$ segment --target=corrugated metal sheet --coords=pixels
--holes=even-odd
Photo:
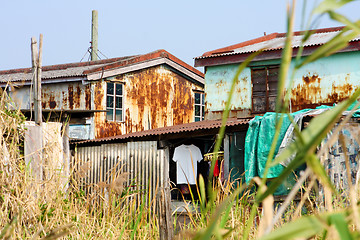
[[[90,62],[85,62],[55,65],[45,66],[42,69],[42,79],[49,79],[62,78],[67,77],[65,78],[73,77],[86,76],[84,72],[110,64],[114,62],[121,61],[132,57],[134,56],[126,56],[128,57],[115,58],[96,61]],[[0,71],[0,82],[7,83],[5,82],[28,81],[32,79],[32,68],[24,68],[22,69],[17,69]]]
[[[64,64],[46,66],[42,67],[42,79],[49,79],[62,78],[67,77],[65,78],[73,77],[86,76],[84,72],[110,64],[118,61],[122,61],[129,58],[134,56],[125,56],[127,57],[114,58],[95,61]],[[24,68],[22,69],[16,69],[0,71],[0,82],[4,83],[8,82],[21,81],[28,81],[32,79],[32,68]]]
[[[270,51],[283,49],[285,44],[286,37],[282,34],[278,34],[275,38],[268,39],[250,44],[237,48],[235,47],[224,52],[219,51],[217,54],[217,50],[213,51],[215,53],[209,54],[205,54],[202,56],[194,58],[196,59],[201,59],[215,57],[225,56],[250,53],[258,51],[262,49],[266,49],[263,51]],[[304,43],[304,47],[319,46],[324,44],[330,40],[338,34],[339,30],[335,31],[323,32],[312,34],[309,39]],[[293,48],[297,48],[301,46],[302,40],[304,36],[301,34],[293,36],[292,45]],[[360,41],[360,36],[359,36],[351,41]]]
[[[100,146],[79,147],[76,152],[74,159],[74,164],[79,173],[82,166],[87,166],[86,175],[80,176],[81,187],[86,190],[87,195],[93,193],[99,190],[102,186],[106,186],[120,177],[127,177],[123,187],[130,187],[130,191],[134,191],[140,193],[136,196],[139,204],[141,200],[141,196],[147,196],[146,199],[147,202],[155,197],[158,188],[168,186],[168,158],[167,150],[163,149],[157,149],[157,141],[146,141],[144,142],[134,142],[110,144],[104,144]]]
[[[202,121],[177,125],[160,128],[147,130],[146,131],[134,132],[129,134],[119,135],[111,137],[107,137],[103,138],[78,142],[76,144],[80,145],[94,143],[108,142],[112,141],[128,139],[138,139],[143,137],[152,136],[157,136],[167,134],[174,134],[184,132],[193,132],[198,130],[211,129],[216,129],[221,127],[222,120],[206,120]],[[226,126],[229,127],[233,126],[244,125],[248,123],[252,118],[244,118],[242,119],[228,119]]]
[[[91,92],[90,85],[84,85],[80,82],[70,82],[66,83],[46,84],[42,86],[41,98],[42,96],[42,110],[91,110]],[[30,109],[33,103],[32,98],[33,94],[34,93],[30,91],[31,87],[27,85],[10,92],[10,95],[16,104],[17,107],[21,109]]]

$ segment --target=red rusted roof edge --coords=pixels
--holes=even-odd
[[[80,145],[107,142],[112,142],[112,141],[129,139],[140,138],[150,136],[156,136],[168,134],[173,134],[185,132],[193,132],[199,130],[220,128],[223,120],[203,120],[205,121],[187,123],[183,124],[165,127],[153,129],[137,132],[121,135],[96,139],[77,142],[75,143]],[[227,126],[232,126],[243,125],[247,124],[253,118],[242,118],[240,119],[228,119]]]
[[[266,41],[277,38],[284,37],[286,36],[286,33],[274,33],[267,35],[257,38],[243,42],[229,46],[222,48],[206,52],[200,57],[207,57],[213,55],[231,52],[236,49],[247,46]],[[339,27],[326,28],[318,29],[313,29],[314,33],[320,33],[333,32],[342,30],[345,27],[343,26]],[[296,36],[304,34],[307,31],[297,31],[293,33],[295,37]]]
[[[64,69],[88,66],[111,63],[123,60],[128,58],[135,57],[133,56],[125,56],[127,57],[122,57],[106,59],[101,60],[84,62],[70,63],[61,64],[44,66],[42,67],[42,71],[62,70]],[[23,73],[31,73],[32,69],[33,68],[17,68],[19,69],[2,70],[0,71],[0,75],[6,74]]]
[[[204,78],[204,74],[198,70],[179,59],[165,50],[161,49],[147,54],[140,55],[120,61],[101,67],[92,69],[84,72],[84,74],[87,74],[101,71],[106,70],[104,71],[108,70],[133,64],[142,62],[147,61],[161,57],[166,58],[167,58],[178,64],[192,72]]]
[[[200,71],[189,65],[168,52],[165,50],[162,49],[146,54],[107,59],[85,62],[71,63],[52,65],[42,67],[42,71],[63,70],[68,68],[72,68],[88,66],[94,66],[94,68],[90,70],[84,71],[84,75],[91,73],[110,69],[128,65],[142,62],[154,59],[161,57],[166,58],[178,64],[199,76],[203,78],[204,74]],[[1,70],[0,75],[12,74],[21,73],[31,73],[33,68],[17,68],[19,69]],[[108,64],[99,68],[95,66],[101,64]]]

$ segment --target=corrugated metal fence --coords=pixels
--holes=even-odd
[[[88,194],[94,192],[98,187],[107,186],[112,183],[119,184],[124,184],[124,187],[130,187],[130,190],[139,193],[143,196],[147,196],[146,202],[148,202],[149,198],[154,199],[158,187],[167,187],[168,183],[168,151],[165,149],[157,149],[157,141],[146,141],[144,142],[135,142],[121,143],[103,144],[99,146],[81,146],[77,148],[73,161],[77,173],[82,174],[81,179],[81,186]],[[121,178],[127,178],[122,181],[116,181]]]

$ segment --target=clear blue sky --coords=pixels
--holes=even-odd
[[[0,44],[1,51],[0,70],[27,67],[31,66],[30,40],[33,35],[38,39],[40,33],[44,34],[43,51],[43,64],[48,65],[75,62],[79,62],[90,45],[91,25],[91,13],[93,9],[98,10],[99,34],[99,50],[109,58],[146,53],[159,49],[164,49],[193,66],[193,58],[201,55],[205,52],[262,36],[265,31],[268,35],[273,32],[284,32],[286,27],[286,8],[287,0],[216,0],[149,1],[123,0],[75,0],[69,1],[39,0],[3,0],[0,9],[0,27],[1,31]],[[360,2],[356,1],[339,10],[353,20],[359,19]],[[298,0],[297,5],[295,30],[300,30],[303,1]],[[324,17],[317,27],[332,27],[340,25]],[[307,1],[308,14],[314,4],[319,1]]]

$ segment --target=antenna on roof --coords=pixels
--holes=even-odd
[[[88,61],[95,61],[101,59],[99,55],[99,53],[105,58],[107,59],[109,57],[107,57],[99,50],[98,49],[98,11],[96,10],[92,10],[92,16],[91,35],[91,39],[90,43],[92,45],[89,47],[84,55],[80,61],[81,62],[83,61],[87,54],[89,54],[88,57]]]

